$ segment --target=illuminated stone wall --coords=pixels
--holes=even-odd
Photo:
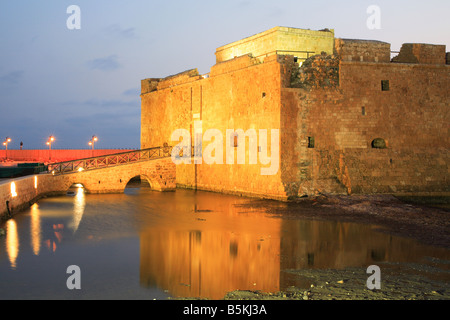
[[[446,64],[446,58],[445,45],[437,45],[423,44],[410,43],[406,44],[403,44],[399,53],[398,56],[393,58],[393,62],[404,63],[410,63],[433,64]]]
[[[365,40],[341,39],[335,39],[335,53],[339,56],[340,60],[345,61],[375,62],[390,62],[390,54],[391,56],[390,47],[391,47],[389,43],[379,41]]]
[[[288,55],[292,55],[296,57],[301,61],[315,54],[319,54],[322,52],[333,53],[334,45],[334,30],[325,29],[322,31],[308,30],[295,28],[281,27],[274,27],[274,28],[247,38],[225,45],[216,49],[216,64],[225,61],[244,55],[250,54],[254,57],[262,60],[266,56],[275,54]]]
[[[6,217],[10,214],[12,215],[29,206],[40,197],[44,195],[59,194],[66,192],[71,183],[62,176],[56,177],[49,174],[44,174],[42,175],[35,175],[9,180],[0,184],[0,220]]]
[[[343,193],[403,193],[448,192],[449,155],[448,108],[450,97],[450,66],[445,65],[445,47],[429,45],[405,45],[396,62],[390,62],[390,44],[378,41],[337,39],[331,54],[324,53],[305,60],[301,68],[293,55],[269,55],[262,60],[255,57],[259,44],[267,40],[261,47],[278,49],[269,39],[282,30],[274,28],[254,39],[252,54],[232,58],[223,56],[206,77],[193,70],[163,79],[147,79],[142,81],[141,148],[160,146],[165,142],[174,146],[179,141],[170,141],[171,134],[175,129],[184,128],[194,136],[195,120],[202,120],[204,132],[212,127],[223,132],[227,129],[279,129],[279,169],[275,175],[265,177],[259,173],[262,165],[190,164],[177,166],[177,186],[222,192],[281,199],[320,192]],[[414,64],[405,60],[405,50],[412,48],[417,60]],[[252,37],[241,41],[250,45]],[[296,81],[302,77],[308,81],[303,83]],[[224,150],[229,141],[224,141]],[[246,153],[250,152],[247,144]]]
[[[450,120],[448,110],[450,98],[450,66],[442,64],[378,63],[357,61],[341,61],[339,67],[339,85],[333,88],[282,89],[282,98],[289,110],[288,118],[295,119],[297,133],[291,139],[301,142],[292,149],[298,157],[293,162],[300,163],[300,170],[295,172],[301,184],[299,193],[329,192],[333,190],[338,191],[339,183],[350,193],[411,193],[450,192],[448,179],[450,158],[448,124]],[[310,139],[314,140],[314,146],[307,146]],[[438,48],[441,52],[441,58],[445,57],[445,52]],[[375,144],[375,140],[383,142],[381,146]]]
[[[174,146],[179,141],[171,141],[171,134],[178,129],[185,129],[189,131],[194,145],[194,129],[196,121],[202,121],[203,134],[209,129],[217,129],[222,135],[223,164],[177,164],[176,180],[179,187],[184,187],[247,195],[285,199],[286,191],[281,180],[281,168],[272,175],[261,175],[261,169],[271,167],[261,163],[259,153],[257,148],[257,164],[249,164],[249,138],[245,139],[245,164],[237,164],[237,150],[226,137],[227,128],[234,131],[241,128],[244,132],[254,128],[260,138],[258,129],[268,130],[268,151],[271,152],[271,129],[280,129],[280,96],[283,61],[279,56],[268,57],[261,63],[248,55],[212,66],[209,77],[205,78],[191,71],[161,80],[154,86],[151,92],[143,92],[141,108],[141,149],[168,144]],[[235,153],[234,164],[227,164],[226,148],[231,148]],[[151,80],[143,80],[143,88],[151,88],[148,84]],[[204,151],[211,142],[205,141],[202,146]]]

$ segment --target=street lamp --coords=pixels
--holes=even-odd
[[[92,146],[92,150],[94,150],[94,146],[96,141],[98,141],[98,138],[94,135],[93,135],[91,140],[89,141],[89,145]]]
[[[50,136],[49,137],[46,143],[49,147],[49,160],[51,160],[51,147],[52,143],[55,139],[52,135]]]
[[[48,140],[46,144],[49,146],[49,150],[51,150],[51,146],[53,141],[54,141],[54,137],[53,136],[49,136]]]
[[[7,137],[6,136],[5,142],[4,140],[3,144],[6,148],[6,151],[8,147],[8,143],[11,142],[11,138]]]
[[[4,145],[6,149],[5,153],[5,157],[7,160],[7,153],[8,147],[8,143],[11,142],[11,138],[7,137],[6,138],[4,142],[3,141],[3,145]]]

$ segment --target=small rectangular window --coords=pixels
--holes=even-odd
[[[362,115],[365,116],[366,114],[366,110],[364,106],[360,109],[362,110]]]
[[[383,80],[382,79],[381,84],[382,91],[388,91],[390,90],[389,85],[389,80]]]
[[[232,147],[238,147],[238,133],[235,132],[229,136],[229,146]]]
[[[314,148],[315,146],[315,141],[314,137],[308,137],[308,148]]]

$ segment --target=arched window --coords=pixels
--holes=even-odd
[[[380,138],[377,138],[373,140],[371,144],[372,148],[381,149],[386,149],[387,147],[386,141],[384,139]]]

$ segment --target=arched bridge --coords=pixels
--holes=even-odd
[[[137,176],[147,180],[153,190],[164,191],[170,191],[176,189],[176,168],[171,158],[171,154],[172,148],[168,146],[138,150],[64,162],[51,164],[47,167],[54,177],[54,182],[67,190],[70,186],[76,183],[82,184],[89,193],[110,193],[123,192],[128,182],[133,178]]]

